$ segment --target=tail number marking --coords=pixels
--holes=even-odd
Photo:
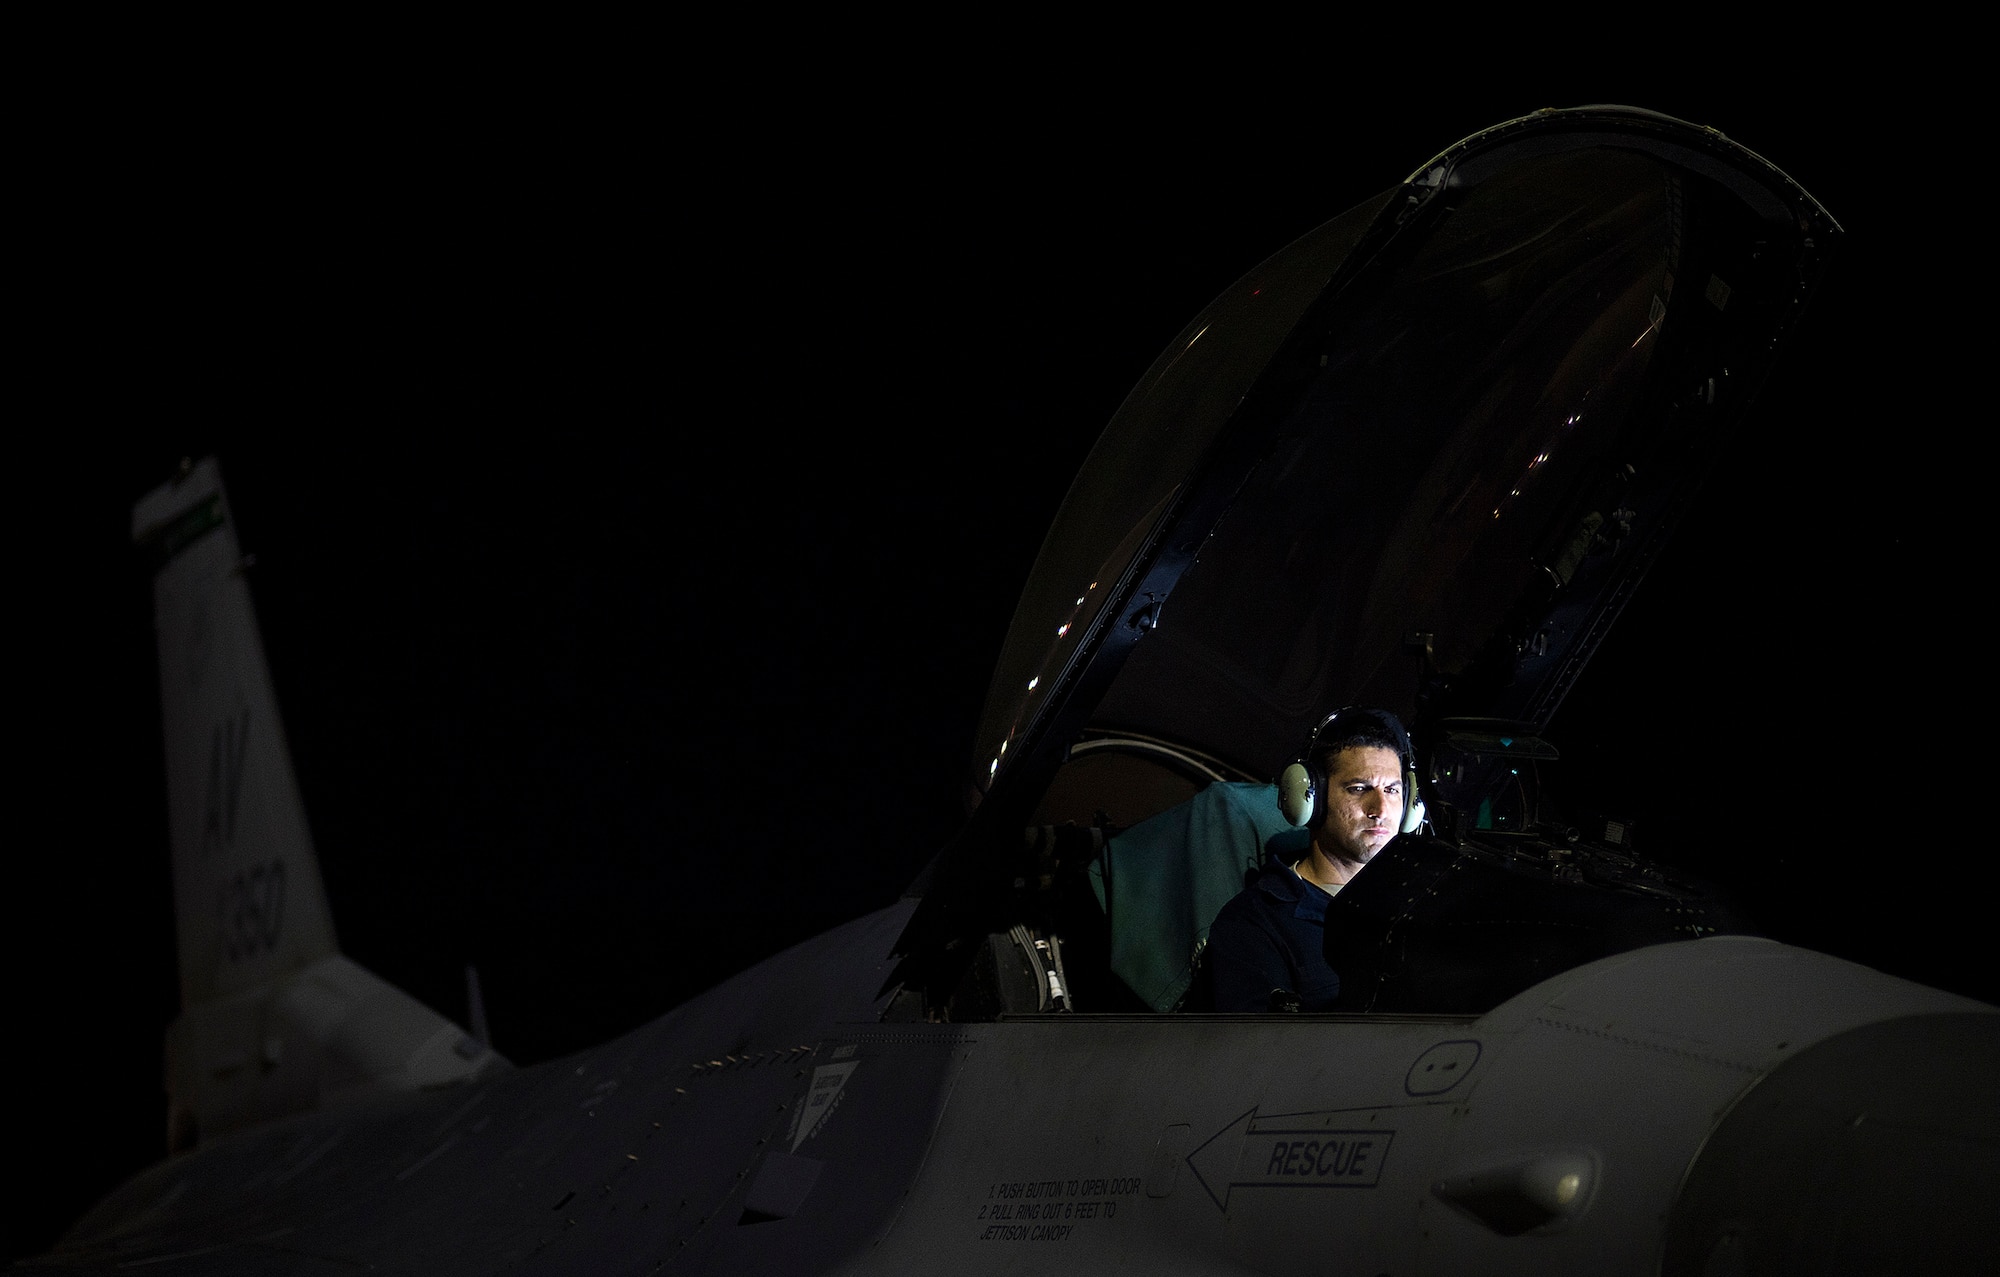
[[[283,861],[275,859],[238,872],[224,885],[219,894],[219,920],[226,956],[231,963],[241,962],[276,948],[282,930],[285,878]]]

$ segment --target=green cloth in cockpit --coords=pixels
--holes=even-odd
[[[1091,885],[1110,922],[1112,970],[1157,1012],[1178,1007],[1194,976],[1195,960],[1222,905],[1243,890],[1247,880],[1272,854],[1295,860],[1309,849],[1309,832],[1289,825],[1280,813],[1275,785],[1216,781],[1190,799],[1113,836],[1090,868]]]

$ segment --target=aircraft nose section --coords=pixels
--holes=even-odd
[[[1662,1273],[1668,1277],[1718,1277],[1722,1274],[2000,1273],[2000,1227],[1994,1220],[2000,1194],[2000,1014],[1970,1012],[1914,1016],[1871,1024],[1817,1043],[1768,1074],[1735,1101],[1693,1162],[1668,1227]]]

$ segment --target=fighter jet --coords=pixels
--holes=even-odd
[[[1020,600],[975,735],[965,823],[900,899],[752,968],[599,1049],[525,1068],[340,954],[258,633],[220,462],[197,461],[137,502],[132,533],[154,572],[183,1009],[168,1038],[170,1156],[110,1195],[24,1271],[244,1272],[1481,1273],[1990,1272],[2000,1256],[1981,1209],[2000,1180],[2000,1117],[1982,1082],[2000,1063],[2000,1008],[1766,937],[1723,885],[1645,858],[1622,823],[1544,781],[1562,762],[1550,726],[1720,456],[1760,421],[1751,408],[1839,248],[1841,225],[1777,166],[1714,131],[1632,107],[1545,110],[1479,131],[1270,257],[1193,319],[1115,413],[1069,491]],[[1297,843],[1280,782],[1328,710],[1384,706],[1411,725],[1415,819],[1328,906],[1327,958],[1342,980],[1335,1010],[1216,1011],[1206,984],[1209,924],[1257,867]]]

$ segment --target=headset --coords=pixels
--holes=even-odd
[[[1414,752],[1408,733],[1396,716],[1388,712],[1348,706],[1326,716],[1312,732],[1303,756],[1289,764],[1281,774],[1278,787],[1278,803],[1287,822],[1295,828],[1316,826],[1324,816],[1324,791],[1329,780],[1318,769],[1321,741],[1364,728],[1387,734],[1395,742],[1403,772],[1403,812],[1399,832],[1408,833],[1421,828],[1426,812],[1417,789]]]

